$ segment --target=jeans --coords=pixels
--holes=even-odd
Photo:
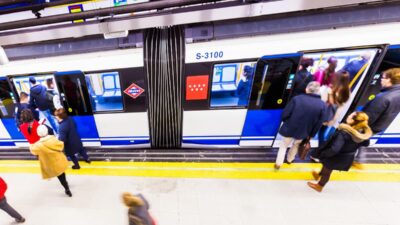
[[[58,133],[58,124],[55,120],[54,116],[51,114],[50,110],[46,110],[44,111],[40,111],[50,124],[55,133]]]
[[[18,220],[21,220],[23,217],[14,209],[7,203],[6,197],[4,197],[4,198],[0,200],[0,209],[1,209],[7,213],[12,217]]]

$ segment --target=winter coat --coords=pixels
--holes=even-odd
[[[337,131],[325,145],[311,153],[311,156],[319,159],[323,166],[331,170],[335,170],[348,171],[350,168],[354,160],[354,158],[358,148],[362,146],[366,146],[367,141],[372,135],[372,131],[368,126],[362,133],[356,130],[347,124],[340,124]]]
[[[371,101],[367,103],[363,110],[369,117],[369,125],[374,133],[378,133],[384,131],[392,122],[400,112],[400,84],[384,89]]]
[[[309,82],[310,83],[314,79],[312,74],[306,69],[301,69],[303,70],[298,71],[295,77],[294,82],[293,92],[293,96],[296,96],[301,94],[305,94],[305,90]]]
[[[148,211],[149,209],[149,204],[145,198],[140,194],[137,195],[137,196],[143,203],[143,205],[129,208],[128,215],[129,221],[129,225],[156,225],[156,224],[153,219],[150,215]]]
[[[328,120],[326,117],[327,111],[327,107],[325,103],[321,100],[319,95],[309,94],[302,94],[293,98],[288,104],[283,111],[282,116],[283,124],[279,131],[280,134],[285,137],[290,137],[294,138],[298,140],[307,138],[308,137],[314,137],[322,125],[322,123]]]
[[[322,86],[324,85],[329,86],[331,85],[333,77],[335,74],[334,72],[327,75],[329,76],[325,77],[325,70],[321,69],[319,70],[317,70],[314,74],[314,81],[317,81]]]
[[[236,97],[237,95],[239,99],[238,101],[238,105],[241,106],[246,106],[248,103],[249,96],[251,89],[251,80],[247,80],[247,81],[240,80],[240,81],[237,88],[236,93]]]
[[[37,133],[37,128],[40,124],[39,125],[38,121],[34,120],[33,122],[29,123],[24,123],[20,125],[20,130],[24,137],[28,140],[29,144],[33,144],[37,142],[40,138]],[[30,128],[30,132],[29,134],[29,130]]]
[[[51,107],[51,105],[50,105],[46,95],[46,87],[43,87],[45,86],[39,84],[39,85],[32,86],[30,89],[30,103],[29,103],[32,108],[39,108],[40,111],[44,111],[50,109]]]
[[[64,146],[64,143],[60,141],[53,135],[49,135],[42,138],[34,144],[30,146],[30,150],[33,155],[37,155],[39,159],[40,163],[41,171],[43,179],[48,179],[53,177],[57,177],[66,171],[68,167],[68,162],[66,157],[62,151]]]
[[[59,125],[59,140],[64,142],[64,150],[67,156],[72,155],[80,151],[83,147],[80,137],[76,128],[76,127],[75,123],[71,117],[67,117],[67,118],[61,121]]]
[[[345,71],[349,73],[350,77],[350,81],[354,80],[353,79],[364,65],[369,61],[367,60],[362,58],[361,60],[357,59],[353,60],[345,65],[340,71]]]
[[[8,187],[7,186],[7,185],[4,180],[0,177],[0,200],[2,200],[5,196],[5,192],[6,192]]]

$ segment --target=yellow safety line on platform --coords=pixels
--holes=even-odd
[[[274,163],[195,163],[185,162],[181,163],[173,162],[94,162],[91,164],[81,163],[81,170],[68,170],[67,174],[86,175],[121,176],[156,177],[181,178],[214,178],[237,179],[266,179],[289,180],[308,180],[312,178],[310,172],[314,169],[320,169],[322,165],[313,163],[300,163],[289,165],[284,164],[278,173],[273,169]],[[377,181],[400,182],[400,165],[394,164],[363,164],[363,170],[352,169],[348,172],[334,172],[330,180],[367,181]],[[38,161],[0,161],[0,173],[29,173],[40,174]]]

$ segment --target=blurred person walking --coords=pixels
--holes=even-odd
[[[4,211],[16,220],[14,221],[18,223],[23,223],[25,222],[25,218],[20,215],[14,208],[9,205],[5,196],[5,192],[7,191],[8,187],[5,181],[0,177],[0,209]]]
[[[312,175],[318,183],[307,182],[307,185],[317,191],[321,192],[329,180],[333,170],[348,171],[353,163],[356,152],[359,147],[365,145],[366,141],[372,136],[372,131],[368,125],[368,115],[363,112],[354,112],[346,118],[346,123],[339,124],[338,130],[327,143],[323,147],[313,151],[311,157],[319,159],[323,166],[320,172],[313,171]]]
[[[140,194],[136,195],[133,195],[127,192],[126,192],[122,194],[122,199],[125,205],[129,208],[128,213],[128,215],[129,225],[156,225],[155,221],[154,220],[151,216],[149,212],[149,204],[147,200]]]

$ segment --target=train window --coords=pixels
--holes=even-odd
[[[106,73],[102,73],[86,74],[85,77],[89,92],[90,96],[91,104],[94,112],[111,111],[118,111],[123,110],[122,96],[121,94],[120,81],[118,72],[108,72]]]
[[[213,68],[213,76],[211,92],[211,99],[210,103],[211,107],[228,107],[243,106],[247,106],[250,92],[252,84],[255,62],[245,62],[241,63],[215,64]],[[199,90],[201,92],[201,86]]]
[[[14,96],[13,96],[8,82],[6,78],[0,78],[0,114],[1,118],[8,117],[13,117],[14,115],[15,103]]]
[[[34,75],[30,76],[14,77],[12,80],[19,96],[21,92],[26,92],[24,93],[30,94],[30,90],[33,85],[33,84],[29,82],[29,77],[34,77],[36,81],[36,83],[43,86],[48,90],[54,90],[54,92],[59,93],[57,86],[54,81],[54,75],[50,74],[46,74],[42,75]]]

